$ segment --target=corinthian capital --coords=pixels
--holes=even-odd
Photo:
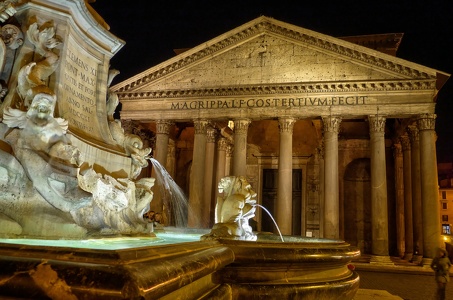
[[[158,134],[170,134],[170,129],[173,124],[174,123],[166,120],[159,120],[157,121],[156,122],[156,129]]]
[[[217,134],[217,132],[214,128],[210,127],[207,130],[207,143],[215,143]]]
[[[436,115],[434,114],[423,114],[422,116],[421,114],[417,120],[417,124],[420,131],[425,130],[434,130],[435,128],[435,123]]]
[[[206,136],[207,132],[208,124],[209,124],[207,120],[194,120],[194,124],[195,134],[205,134]]]
[[[290,132],[292,133],[293,131],[294,123],[297,121],[293,118],[279,118],[278,123],[279,121],[279,129],[280,133],[285,132]]]
[[[322,118],[324,126],[324,131],[327,132],[333,132],[338,134],[339,132],[341,121],[341,117],[337,116],[327,116]]]
[[[386,118],[381,116],[370,116],[368,117],[369,121],[369,124],[370,134],[375,133],[384,133],[385,131],[385,126]]]
[[[412,145],[419,142],[419,131],[416,125],[410,125],[407,127],[407,131],[409,135],[410,139]]]
[[[220,137],[217,142],[217,146],[219,151],[227,151],[227,150],[229,143],[226,138],[222,137]]]
[[[238,120],[234,120],[234,133],[241,134],[246,134],[248,130],[248,127],[251,121],[249,120],[251,119],[236,119]]]

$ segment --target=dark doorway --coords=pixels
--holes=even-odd
[[[360,158],[353,161],[347,165],[344,177],[344,239],[353,246],[357,246],[361,252],[367,254],[371,253],[372,236],[371,235],[372,228],[371,223],[371,191],[370,162],[369,158]]]
[[[301,215],[302,203],[302,169],[293,169],[292,178],[292,235],[301,235],[302,225]],[[278,175],[278,169],[263,169],[262,205],[269,211],[271,215],[275,218],[275,215],[277,203]],[[270,216],[263,210],[261,214],[261,231],[278,233],[278,232]]]

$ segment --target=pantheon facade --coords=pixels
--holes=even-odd
[[[225,176],[245,176],[257,193],[258,203],[270,211],[283,234],[343,239],[375,257],[394,255],[412,257],[433,257],[440,242],[440,231],[436,152],[435,109],[437,93],[449,77],[447,73],[395,57],[403,34],[388,34],[337,38],[262,16],[191,49],[182,49],[172,58],[112,87],[122,104],[121,119],[153,133],[153,157],[163,165],[188,195],[189,206],[188,227],[205,228],[212,226],[218,181]],[[265,210],[257,209],[256,219],[259,231],[276,231],[275,226]],[[165,203],[157,193],[151,207],[157,211],[166,211]]]

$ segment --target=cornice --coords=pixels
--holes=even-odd
[[[435,70],[430,74],[415,68],[417,65],[401,59],[393,57],[384,53],[375,51],[359,45],[336,38],[321,34],[299,27],[265,17],[261,17],[240,27],[235,30],[229,35],[225,34],[226,37],[217,41],[215,39],[205,43],[203,48],[199,46],[183,53],[175,58],[168,61],[167,64],[153,70],[149,70],[137,75],[135,80],[133,77],[130,82],[125,81],[111,88],[116,92],[123,92],[143,86],[179,70],[191,64],[204,58],[209,57],[232,45],[237,44],[254,36],[258,36],[266,33],[279,35],[287,39],[300,42],[313,47],[338,54],[371,66],[375,68],[383,69],[403,76],[408,78],[419,79],[436,79]]]
[[[434,78],[429,80],[401,80],[342,82],[310,83],[268,84],[270,85],[247,85],[232,87],[224,87],[193,89],[163,90],[156,91],[126,92],[117,92],[119,99],[123,100],[134,99],[151,99],[178,98],[182,97],[187,98],[234,96],[248,96],[286,94],[305,94],[328,93],[362,93],[366,92],[395,91],[432,90],[436,90],[436,82]]]

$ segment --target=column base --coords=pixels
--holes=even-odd
[[[390,257],[391,256],[383,256],[371,255],[370,262],[370,264],[377,264],[382,265],[393,266],[394,264]]]
[[[409,261],[418,265],[422,265],[423,260],[424,260],[423,256],[419,255],[413,255],[412,259]]]
[[[423,268],[427,268],[431,269],[431,264],[433,260],[432,258],[422,258],[422,260],[420,264]]]
[[[403,257],[404,260],[408,261],[412,261],[413,255],[413,253],[411,252],[407,253],[405,253]]]

